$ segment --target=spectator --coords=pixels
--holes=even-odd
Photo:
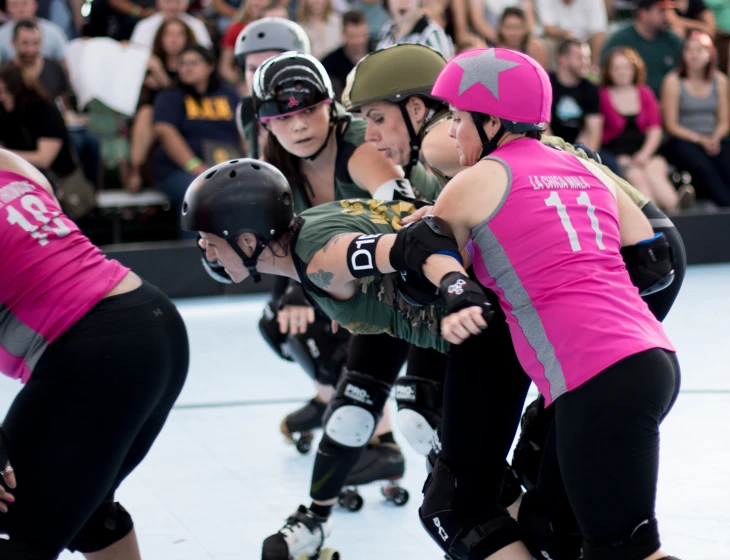
[[[312,50],[311,54],[320,60],[342,44],[342,17],[333,10],[332,0],[298,0],[297,22],[307,33],[310,39]]]
[[[351,0],[351,8],[362,12],[365,16],[368,23],[369,31],[371,38],[377,39],[383,26],[390,20],[390,15],[384,7],[382,0]]]
[[[718,69],[726,74],[730,71],[730,3],[726,0],[704,0],[705,5],[712,10],[716,23],[716,30],[715,43],[718,54]]]
[[[571,38],[563,42],[557,50],[557,71],[550,74],[553,91],[553,101],[550,126],[551,133],[560,137],[572,144],[580,143],[597,152],[601,147],[603,132],[603,118],[600,109],[598,88],[585,78],[590,66],[590,53],[588,45]]]
[[[383,27],[377,47],[379,49],[395,44],[410,43],[421,44],[432,48],[440,53],[448,60],[454,56],[453,43],[451,39],[440,26],[431,21],[425,13],[421,5],[421,0],[388,0],[389,10],[392,19]]]
[[[157,0],[157,7],[159,11],[153,15],[143,19],[136,24],[130,40],[133,43],[152,49],[155,36],[161,24],[166,20],[175,18],[180,19],[186,23],[192,30],[196,38],[197,43],[207,48],[212,48],[212,42],[208,31],[204,23],[200,20],[186,13],[189,4],[189,0]]]
[[[286,5],[281,2],[275,1],[271,3],[265,8],[262,14],[262,18],[266,18],[275,17],[285,19],[289,19],[288,11]]]
[[[714,15],[710,9],[706,6],[704,0],[674,0],[675,8],[667,11],[668,22],[671,29],[682,39],[686,38],[689,32],[694,31],[700,31],[705,33],[711,37],[714,37],[716,30],[716,24]]]
[[[131,131],[130,148],[130,170],[124,187],[131,192],[137,192],[143,187],[146,177],[144,169],[154,143],[153,124],[153,112],[154,102],[158,92],[178,83],[178,65],[180,54],[187,45],[194,45],[196,41],[191,29],[181,20],[176,18],[167,20],[161,25],[155,37],[151,56],[148,64],[149,70],[141,90],[137,113],[135,115]]]
[[[216,26],[219,33],[223,34],[235,20],[240,11],[245,6],[246,2],[241,0],[212,0],[210,5],[216,15]]]
[[[664,79],[661,99],[666,131],[671,137],[664,151],[677,166],[690,172],[697,186],[703,186],[711,200],[720,206],[730,207],[730,141],[727,136],[730,131],[730,102],[727,77],[716,70],[717,58],[711,38],[707,34],[692,31],[685,42],[680,64],[677,71],[669,73]]]
[[[340,99],[348,75],[357,63],[374,48],[375,42],[370,39],[368,26],[365,17],[361,12],[353,10],[346,12],[343,16],[343,27],[342,34],[344,42],[343,46],[337,49],[325,57],[322,61],[324,67],[332,81],[335,92],[336,99]]]
[[[656,154],[662,139],[662,126],[659,104],[651,89],[645,83],[646,69],[641,59],[635,51],[627,47],[618,47],[607,55],[602,70],[602,87],[600,91],[600,108],[604,118],[603,144],[605,149],[616,156],[622,176],[665,211],[672,211],[677,207],[678,195],[668,179],[668,166],[663,157]]]
[[[627,27],[618,31],[611,36],[606,43],[601,54],[602,67],[605,67],[605,59],[608,53],[619,46],[629,47],[638,53],[646,69],[646,83],[658,96],[663,77],[679,63],[682,47],[682,41],[677,35],[668,29],[667,10],[673,8],[674,3],[666,0],[638,0],[633,22]]]
[[[263,17],[264,12],[270,3],[270,0],[246,0],[242,7],[238,10],[232,22],[226,30],[221,41],[221,49],[218,70],[220,76],[230,83],[235,84],[241,82],[241,74],[240,69],[236,63],[234,57],[234,49],[237,37],[244,28],[251,22]]]
[[[0,27],[0,63],[8,62],[14,59],[16,54],[12,42],[13,32],[17,21],[28,20],[35,22],[41,31],[42,41],[42,53],[43,57],[61,61],[65,58],[65,48],[68,40],[59,26],[45,19],[36,17],[37,5],[36,0],[7,0],[6,9],[10,20]]]
[[[532,36],[525,12],[520,7],[508,7],[503,12],[499,22],[497,38],[497,46],[503,48],[519,51],[529,55],[547,69],[548,61],[547,51],[543,41]]]
[[[63,66],[56,60],[42,56],[42,36],[39,26],[31,20],[22,20],[16,23],[13,33],[12,44],[16,54],[13,62],[22,70],[25,78],[29,81],[37,81],[53,100],[63,95],[65,107],[70,107],[68,95],[71,89]]]
[[[506,11],[516,8],[521,10],[525,24],[525,34],[531,33],[535,26],[535,9],[532,0],[469,0],[469,13],[471,24],[474,30],[491,44],[495,45],[499,43],[499,30]]]
[[[189,184],[200,174],[210,167],[228,159],[234,159],[242,154],[240,139],[234,120],[234,109],[239,99],[235,87],[220,80],[216,74],[215,59],[210,51],[200,46],[186,46],[179,58],[179,85],[160,92],[155,99],[153,120],[155,137],[161,142],[153,157],[153,169],[157,186],[179,207]],[[192,233],[183,233],[183,237],[195,237]],[[180,212],[178,207],[177,215],[179,220]]]
[[[108,0],[109,13],[108,32],[110,37],[118,41],[129,40],[132,34],[134,28],[139,21],[156,13],[155,0]]]
[[[67,128],[57,107],[40,88],[37,83],[24,81],[21,69],[11,63],[0,70],[0,143],[24,159],[49,176],[55,184],[72,175],[77,169]]]

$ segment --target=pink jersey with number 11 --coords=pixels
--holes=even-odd
[[[496,149],[489,158],[500,162],[507,170],[509,181],[505,195],[494,213],[472,230],[474,270],[481,283],[496,292],[504,309],[519,360],[549,404],[566,392],[576,388],[610,366],[631,355],[653,348],[674,349],[664,332],[661,323],[654,317],[630,280],[621,255],[617,203],[611,191],[572,155],[549,148],[532,139],[518,139]]]
[[[83,235],[76,225],[63,215],[54,198],[36,183],[23,176],[7,171],[0,171],[0,373],[27,383],[36,364],[49,344],[65,332],[82,317],[123,279],[129,270],[117,262],[109,259]]]

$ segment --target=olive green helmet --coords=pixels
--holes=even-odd
[[[378,101],[402,102],[415,95],[431,98],[431,90],[438,76],[447,63],[443,56],[435,50],[424,45],[414,44],[398,44],[374,52],[362,58],[348,76],[342,99],[343,103],[348,111],[358,111],[363,105]]]

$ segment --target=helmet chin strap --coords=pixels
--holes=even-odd
[[[481,142],[482,142],[482,151],[479,157],[480,160],[486,157],[498,148],[498,143],[507,131],[506,130],[500,120],[500,127],[491,140],[489,140],[484,129],[484,115],[477,112],[469,112],[475,125]]]
[[[259,283],[261,281],[261,277],[256,267],[257,265],[258,258],[266,247],[267,244],[257,239],[257,245],[251,256],[249,258],[238,244],[237,240],[228,240],[229,244],[240,258],[247,269],[249,273],[249,275],[253,277],[255,283]]]
[[[406,108],[407,100],[397,103],[400,110],[409,135],[409,139],[410,155],[408,164],[404,166],[405,179],[409,179],[413,168],[418,162],[420,158],[420,152],[422,141],[419,133],[416,133]],[[421,128],[426,126],[436,113],[438,104],[436,104],[429,108]]]
[[[333,113],[334,113],[334,109],[331,109],[330,114],[329,127],[328,131],[327,136],[324,142],[320,147],[313,155],[302,158],[310,161],[314,161],[325,149],[328,143],[332,133],[334,131],[336,124]]]

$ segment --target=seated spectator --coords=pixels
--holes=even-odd
[[[685,42],[681,61],[678,70],[667,75],[664,80],[661,99],[665,128],[670,137],[665,152],[672,162],[682,169],[689,171],[696,182],[695,187],[703,187],[711,200],[720,206],[730,207],[730,140],[728,136],[730,129],[730,102],[727,77],[716,69],[717,59],[712,41],[707,34],[692,31]]]
[[[135,26],[140,20],[148,17],[156,13],[155,0],[108,0],[109,13],[108,32],[109,36],[118,41],[122,41],[129,40]]]
[[[246,2],[241,0],[212,0],[211,5],[210,5],[216,15],[216,27],[219,33],[223,34],[235,20],[238,14]]]
[[[667,15],[669,25],[672,30],[676,34],[682,39],[686,38],[689,32],[694,31],[700,31],[705,33],[711,37],[715,37],[716,25],[714,14],[705,4],[704,0],[674,0],[675,8],[668,10]]]
[[[551,69],[555,66],[555,57],[557,46],[566,39],[576,39],[581,42],[586,42],[590,45],[593,56],[593,65],[597,68],[599,64],[599,57],[605,41],[608,24],[605,2],[604,0],[537,0],[537,15],[544,29],[544,34],[551,46]]]
[[[608,53],[619,46],[626,46],[638,53],[646,68],[646,83],[658,97],[663,77],[677,65],[681,56],[682,40],[674,33],[668,29],[667,10],[672,9],[675,4],[666,0],[638,0],[633,22],[631,25],[618,31],[609,37],[601,54],[601,64],[605,68],[605,60]]]
[[[677,207],[678,196],[668,177],[667,161],[656,153],[662,140],[662,125],[659,104],[651,89],[644,83],[646,72],[644,64],[636,51],[626,47],[618,47],[608,54],[602,70],[603,77],[600,92],[600,110],[604,117],[603,147],[616,157],[622,175],[639,190],[665,211],[672,211]]]
[[[430,47],[442,54],[448,60],[454,56],[453,43],[451,39],[442,28],[429,19],[422,8],[421,0],[388,0],[389,11],[392,19],[382,29],[377,48],[381,49],[394,44],[411,43],[420,44]]]
[[[269,4],[264,10],[261,17],[263,18],[276,17],[285,19],[289,19],[288,11],[285,3],[278,1],[274,1]]]
[[[131,192],[137,192],[143,187],[147,178],[144,170],[154,143],[153,124],[153,109],[156,96],[162,90],[178,83],[178,64],[180,55],[185,47],[196,43],[192,30],[180,19],[175,18],[163,22],[155,36],[152,52],[148,66],[149,70],[142,87],[138,107],[131,130],[130,149],[130,169],[124,187]]]
[[[237,84],[241,81],[241,74],[240,69],[236,63],[234,57],[234,49],[237,38],[242,30],[250,23],[262,17],[266,8],[270,5],[270,0],[246,0],[242,7],[237,11],[231,23],[225,32],[221,41],[221,49],[218,70],[220,76],[230,83]]]
[[[525,34],[531,33],[535,26],[535,7],[532,0],[469,0],[469,15],[472,28],[490,44],[499,45],[499,29],[506,11],[516,8],[522,12],[525,25]]]
[[[220,80],[216,74],[215,59],[210,51],[200,46],[187,46],[181,53],[179,61],[179,84],[160,92],[155,99],[153,120],[155,135],[160,143],[153,157],[153,170],[157,187],[168,196],[179,207],[183,200],[187,187],[196,177],[210,167],[228,159],[234,159],[242,154],[241,142],[234,119],[234,109],[238,101],[238,94],[233,86]],[[183,237],[196,237],[188,234],[183,233]],[[177,215],[179,220],[180,213],[178,208]]]
[[[351,8],[362,12],[365,16],[368,23],[370,37],[377,40],[383,26],[390,21],[390,16],[388,12],[383,6],[382,0],[353,0],[350,2]]]
[[[499,21],[497,40],[497,46],[503,48],[519,51],[529,55],[538,62],[545,68],[547,68],[548,62],[548,54],[545,45],[543,41],[532,36],[525,13],[521,8],[515,7],[509,7],[504,10]]]
[[[585,78],[590,67],[590,51],[588,45],[572,39],[563,42],[558,49],[558,63],[556,72],[550,74],[553,91],[553,100],[549,133],[559,136],[572,144],[580,143],[597,152],[601,147],[603,132],[603,117],[600,112],[598,87]]]
[[[328,54],[338,48],[342,43],[342,17],[333,10],[332,0],[298,0],[297,22],[307,33],[311,41],[312,55],[321,60]]]
[[[55,104],[40,88],[37,83],[25,82],[20,68],[13,64],[8,64],[0,72],[0,142],[6,148],[12,151],[49,176],[55,184],[77,171],[74,155],[68,132],[62,116]]]
[[[704,0],[705,5],[712,11],[716,22],[715,44],[718,52],[718,69],[726,74],[730,71],[730,3],[726,0]]]
[[[155,36],[161,24],[166,20],[175,18],[183,21],[191,28],[196,39],[197,43],[207,48],[212,48],[212,42],[207,28],[203,22],[187,13],[189,0],[157,0],[157,7],[159,11],[155,14],[141,20],[136,24],[130,40],[133,43],[152,49]]]
[[[16,54],[12,42],[13,33],[16,23],[22,20],[30,20],[37,24],[41,32],[42,40],[42,53],[43,57],[61,61],[65,58],[65,49],[67,42],[66,36],[59,26],[45,19],[36,17],[37,5],[36,0],[7,0],[6,9],[10,20],[0,26],[0,64],[12,61]]]
[[[342,18],[343,22],[342,35],[344,43],[342,47],[338,48],[323,59],[322,64],[330,77],[335,91],[336,99],[340,99],[348,75],[357,63],[374,48],[375,42],[370,39],[367,22],[364,15],[360,12],[353,10],[345,13]]]

